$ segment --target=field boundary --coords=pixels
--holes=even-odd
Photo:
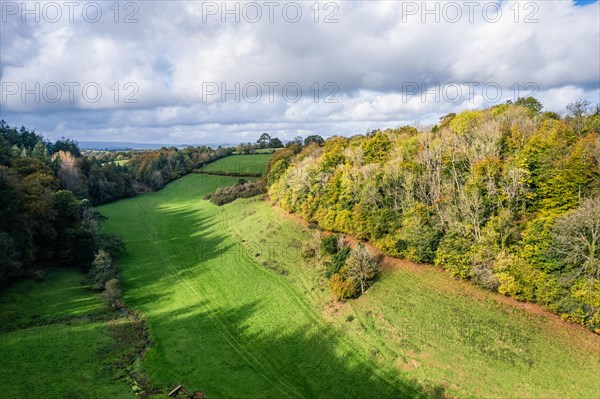
[[[264,174],[256,173],[242,173],[238,172],[216,171],[208,171],[197,169],[195,169],[191,172],[196,174],[213,175],[217,176],[240,177],[262,177],[263,175]]]

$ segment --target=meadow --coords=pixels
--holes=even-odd
[[[152,342],[141,359],[121,367],[145,374],[150,385],[163,392],[179,384],[191,391],[203,391],[207,398],[400,398],[596,398],[600,390],[600,337],[577,325],[568,324],[538,308],[515,303],[463,281],[454,280],[436,267],[389,261],[379,279],[361,298],[343,303],[333,301],[323,270],[314,259],[305,259],[300,255],[302,243],[316,233],[302,222],[257,197],[218,207],[201,198],[218,187],[235,183],[238,178],[192,174],[168,184],[163,190],[97,207],[100,213],[108,217],[103,230],[122,236],[128,248],[119,262],[127,307],[141,311]],[[130,323],[127,318],[116,316],[100,303],[95,293],[81,283],[84,276],[73,270],[50,271],[42,280],[23,280],[4,290],[0,298],[3,333],[0,342],[2,397],[94,398],[134,398],[128,377],[114,366],[129,349],[114,338],[115,325]]]
[[[244,155],[234,155],[222,158],[203,166],[200,170],[201,171],[216,173],[245,175],[258,176],[266,172],[269,159],[271,158],[271,154],[267,153],[260,153],[262,154]]]
[[[299,255],[301,244],[311,233],[278,209],[259,199],[240,200],[220,208],[200,198],[223,184],[232,184],[237,179],[203,175],[190,175],[169,184],[161,191],[99,207],[99,211],[109,218],[105,225],[106,232],[120,234],[128,245],[126,254],[120,261],[127,305],[142,312],[147,321],[153,343],[139,366],[156,386],[184,385],[187,389],[204,391],[210,398],[243,397],[329,397],[474,397],[480,398],[555,397],[586,398],[596,396],[600,387],[597,374],[600,337],[579,327],[505,303],[500,297],[451,278],[432,267],[416,266],[389,268],[363,298],[340,304],[332,301],[321,269]]]
[[[122,380],[118,382],[115,377],[123,372],[113,366],[129,348],[129,342],[117,342],[114,333],[128,327],[129,318],[116,316],[99,301],[96,294],[87,286],[81,284],[85,276],[76,270],[60,269],[50,271],[40,280],[32,279],[18,282],[5,289],[0,297],[0,324],[2,328],[0,335],[0,386],[2,398],[109,398],[122,399],[135,397],[129,385]]]

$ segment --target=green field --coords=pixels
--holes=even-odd
[[[113,334],[115,323],[122,325],[128,322],[127,318],[113,319],[114,315],[99,302],[96,294],[80,283],[84,277],[81,273],[71,270],[55,270],[47,273],[43,281],[31,280],[19,282],[4,290],[0,296],[0,317],[2,332],[0,336],[0,398],[134,398],[131,388],[123,381],[115,381],[115,371],[110,365],[119,358],[119,349]]]
[[[121,235],[127,244],[127,252],[120,262],[128,307],[140,310],[146,319],[153,344],[139,365],[155,386],[162,388],[180,384],[191,390],[204,390],[209,398],[351,398],[440,397],[443,391],[454,397],[485,398],[596,398],[600,390],[599,371],[600,337],[581,328],[504,304],[496,295],[483,292],[464,282],[452,281],[449,276],[432,267],[400,268],[384,272],[380,280],[361,298],[342,305],[333,303],[321,269],[298,256],[301,243],[309,234],[280,211],[257,199],[241,200],[219,208],[200,198],[220,185],[233,184],[237,179],[218,176],[190,175],[167,185],[163,190],[97,208],[107,219],[105,231]],[[222,159],[221,164],[235,165],[239,156]]]
[[[258,175],[266,173],[268,162],[272,155],[270,154],[255,154],[253,155],[231,155],[208,164],[201,168],[202,171],[221,173],[233,173],[243,175]]]

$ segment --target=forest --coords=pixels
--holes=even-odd
[[[553,112],[542,112],[543,105],[531,97],[481,110],[470,110],[442,117],[438,125],[420,131],[411,126],[375,131],[351,137],[334,136],[322,143],[312,143],[299,152],[290,148],[275,153],[269,166],[268,191],[271,200],[287,211],[297,214],[322,229],[349,234],[373,243],[387,255],[440,266],[456,278],[469,280],[482,287],[517,299],[541,304],[564,318],[600,333],[600,108],[582,100],[568,105],[565,118]],[[360,282],[350,270],[337,265],[330,274],[330,285],[340,298],[357,296],[361,291]]]
[[[43,136],[24,128],[11,127],[3,119],[0,123],[0,230],[0,283],[6,282],[9,278],[25,275],[38,275],[52,265],[72,266],[87,271],[94,265],[112,265],[112,259],[122,251],[122,245],[117,238],[100,233],[99,224],[102,219],[94,210],[94,206],[162,188],[165,184],[190,172],[194,169],[232,153],[232,148],[189,147],[182,149],[171,147],[158,150],[126,153],[127,165],[114,162],[115,153],[101,152],[88,156],[84,156],[74,140],[65,138],[52,142],[45,140]],[[110,270],[105,275],[116,275],[116,271]],[[102,289],[104,284],[96,284]]]

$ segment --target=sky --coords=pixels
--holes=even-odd
[[[29,127],[51,140],[66,136],[81,141],[112,141],[175,144],[234,143],[255,141],[263,131],[287,141],[299,135],[354,135],[375,129],[406,125],[423,126],[434,124],[446,113],[485,107],[533,94],[548,110],[564,114],[566,105],[581,98],[600,103],[600,7],[598,1],[581,0],[505,1],[298,1],[214,2],[208,1],[0,2],[0,117],[12,125]]]

